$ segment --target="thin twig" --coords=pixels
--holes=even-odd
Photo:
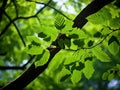
[[[35,57],[35,55],[31,56],[30,57],[27,63],[26,63],[21,66],[0,66],[0,70],[10,70],[8,69],[13,70],[22,70],[26,69],[26,67]]]
[[[0,70],[24,70],[25,68],[26,67],[20,66],[0,66]]]
[[[0,22],[2,20],[2,16],[4,11],[5,11],[5,6],[6,8],[7,2],[9,0],[4,0],[1,2],[3,2],[1,7],[0,8]]]
[[[44,7],[39,10],[36,14],[29,16],[25,17],[23,16],[17,17],[10,21],[2,31],[0,34],[0,37],[7,31],[11,24],[17,20],[23,19],[27,19],[36,18],[39,13],[47,6],[45,5]],[[52,0],[48,0],[50,1],[46,4],[48,5]]]
[[[42,4],[45,6],[43,7],[39,10],[38,11],[36,14],[37,15],[46,7],[50,4],[52,0],[49,0],[46,4]],[[31,0],[30,2],[32,2]],[[36,2],[35,1],[35,3],[36,3]]]
[[[17,26],[13,21],[13,24],[17,31],[19,36],[20,37],[22,42],[25,47],[26,45],[26,44]],[[6,12],[4,12],[4,13],[11,23],[12,20]]]
[[[35,1],[28,1],[30,2],[34,2],[38,4],[41,4],[47,6],[52,9],[54,10],[66,18],[66,19],[71,20],[73,19],[71,19],[67,16],[55,8],[53,7],[49,4],[39,2]]]
[[[93,46],[89,47],[84,47],[81,49],[90,49],[95,47],[102,43],[109,35],[116,31],[120,30],[120,29],[115,29],[115,30],[110,28],[109,26],[108,28],[113,31],[109,32],[111,33],[106,34],[102,40]]]

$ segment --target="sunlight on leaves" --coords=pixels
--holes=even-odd
[[[42,55],[37,55],[36,62],[35,60],[35,65],[36,67],[41,66],[47,63],[48,60],[50,55],[49,52],[50,51],[44,50]]]
[[[93,54],[95,55],[97,59],[98,59],[102,62],[110,62],[111,60],[111,58],[107,55],[108,54],[99,47],[96,47],[92,49]]]
[[[65,20],[63,16],[59,15],[57,15],[55,19],[54,26],[55,24],[55,26],[58,30],[62,30],[65,26]]]
[[[81,80],[82,76],[82,71],[74,70],[72,75],[71,78],[72,83],[75,84],[79,82]]]
[[[119,45],[118,45],[115,41],[111,43],[108,47],[108,49],[111,53],[112,54],[115,56],[116,55],[117,55],[120,49]]]
[[[85,63],[85,69],[84,67],[83,72],[86,78],[89,79],[91,78],[95,70],[94,69],[93,65],[93,61],[91,61],[87,60]]]
[[[27,46],[25,50],[26,50],[28,54],[36,55],[41,54],[44,49],[43,48],[42,46],[41,48],[41,43],[39,39],[37,37],[33,36],[29,36],[27,37],[28,39],[31,43]]]

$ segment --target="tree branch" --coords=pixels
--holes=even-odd
[[[30,57],[27,63],[26,63],[21,66],[0,66],[0,70],[10,70],[8,69],[13,70],[22,70],[26,69],[26,67],[35,57],[35,55],[31,56],[32,55],[29,55]]]
[[[0,66],[0,70],[24,70],[25,68],[26,67],[20,66]]]
[[[105,35],[103,39],[96,44],[90,47],[84,47],[81,49],[90,49],[95,47],[104,42],[104,41],[108,36],[114,32],[119,31],[120,29],[119,27],[119,29],[115,29],[115,30],[110,28],[110,27],[107,26],[108,29],[109,27],[109,30],[113,30],[112,31]],[[78,48],[78,50],[79,50],[79,49]]]
[[[0,22],[2,20],[2,16],[4,11],[7,4],[7,1],[9,0],[3,0],[3,3],[1,7],[0,8]]]
[[[10,21],[2,31],[0,34],[0,37],[7,31],[11,24],[15,22],[16,20],[25,19],[37,18],[37,16],[49,3],[53,0],[49,0],[47,4],[42,8],[35,14],[31,16],[23,17],[24,16],[17,17]]]
[[[50,54],[50,56],[47,63],[41,66],[35,67],[35,66],[34,62],[22,75],[12,82],[0,89],[3,90],[20,90],[27,86],[30,82],[31,82],[40,74],[47,68],[49,64],[52,59],[61,49],[59,45],[58,44],[58,39],[62,39],[68,38],[63,34],[59,36],[59,38],[57,36],[57,38],[51,45],[55,44],[56,46],[57,47],[52,49],[48,48],[47,49],[49,50]],[[95,9],[98,10],[104,6],[107,4],[105,4],[103,5],[102,3],[104,1],[109,1],[107,2],[111,1],[110,2],[114,0],[94,0],[97,1],[101,2],[101,3],[96,4],[96,5],[94,4],[91,6],[88,5],[89,8],[85,7],[88,9],[82,11],[82,15],[85,15],[85,16],[82,17],[83,21],[87,16],[88,15],[90,15],[93,13],[97,12],[96,10],[95,12],[92,6],[98,7]],[[81,14],[80,16],[78,15],[74,21],[74,23],[73,27],[75,27],[77,26],[76,25],[80,25],[76,22],[76,20],[80,22],[82,21],[78,19],[80,18],[79,17],[81,18]],[[83,25],[79,24],[82,26],[78,26],[77,27],[81,27],[80,28],[84,26],[86,24],[81,24]],[[20,16],[19,18],[15,18],[17,19],[21,19]],[[13,22],[16,20],[14,19],[12,22]],[[36,15],[32,16],[32,17],[36,17],[34,16]],[[87,15],[84,14],[86,14],[86,13],[87,11]],[[100,5],[98,4],[102,4],[102,5]],[[25,18],[28,19],[28,17]],[[90,13],[89,11],[90,9]],[[91,12],[92,10],[92,13]],[[23,17],[22,18],[23,20]]]
[[[26,44],[17,26],[13,21],[13,24],[17,31],[19,36],[20,37],[22,42],[25,47],[26,45]],[[4,13],[11,23],[12,20],[6,12],[4,12]]]
[[[89,4],[88,4],[86,8],[85,8],[77,15],[73,21],[74,23],[72,27],[75,28],[76,27],[81,29],[87,22],[86,16],[87,18],[88,16],[97,12],[106,5],[114,1],[115,0],[94,0]]]
[[[38,77],[38,75],[42,73],[48,66],[53,57],[62,49],[58,46],[55,46],[57,47],[52,49],[48,48],[47,49],[49,50],[50,54],[49,58],[47,63],[41,66],[35,67],[35,66],[34,62],[28,69],[28,70],[25,71],[22,75],[12,82],[0,89],[3,90],[21,90],[25,87],[37,77]],[[50,45],[58,45],[58,41],[59,39],[63,39],[68,38],[64,35],[66,34],[63,34],[57,37],[57,39]]]
[[[13,3],[15,8],[16,16],[17,18],[18,16],[18,9],[16,0],[12,0]]]
[[[22,19],[26,19],[35,18],[37,16],[33,15],[32,16],[24,17],[17,17],[10,21],[2,31],[0,34],[0,37],[7,31],[11,24],[15,22],[17,20]]]
[[[71,20],[73,19],[71,19],[67,16],[55,8],[53,7],[49,4],[39,2],[35,1],[31,1],[27,0],[30,2],[35,2],[35,3],[44,5],[49,7],[50,8],[54,10],[66,18],[66,19]]]

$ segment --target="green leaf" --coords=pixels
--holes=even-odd
[[[61,78],[60,81],[61,82],[65,81],[65,80],[71,76],[71,74],[67,74]]]
[[[64,43],[69,49],[71,45],[71,40],[67,39],[66,40],[65,38]]]
[[[108,44],[109,45],[113,42],[115,41],[118,45],[120,45],[119,40],[118,41],[117,37],[113,36],[109,39]]]
[[[65,68],[70,71],[70,65],[65,65]]]
[[[62,30],[65,26],[65,20],[63,16],[59,15],[57,15],[55,19],[54,26],[55,24],[55,26],[58,30]]]
[[[47,41],[47,42],[51,40],[51,37],[50,36],[43,39],[43,40]]]
[[[120,28],[120,24],[119,26],[120,21],[120,17],[119,17],[112,19],[110,22],[110,26],[114,28]]]
[[[103,73],[102,78],[103,80],[107,80],[108,78],[109,73],[108,72],[104,72],[106,73]]]
[[[67,56],[66,51],[62,50],[60,52],[55,55],[55,57],[54,57],[49,65],[49,71],[51,72],[52,70],[52,72],[60,69],[58,69],[60,66],[60,64],[62,68],[63,66],[61,65],[63,65],[65,58],[65,53]],[[58,72],[60,72],[59,70]]]
[[[87,57],[86,56],[85,61],[90,60],[90,61],[94,58],[92,57]]]
[[[32,40],[31,45],[38,46],[42,45],[41,44],[37,42],[33,41]]]
[[[79,47],[83,47],[85,43],[84,44],[84,40],[77,39],[79,40],[74,40],[73,43]]]
[[[44,65],[46,63],[47,63],[48,60],[50,55],[48,50],[44,50],[42,54],[41,55],[37,55],[36,62],[35,60],[35,65],[36,67]]]
[[[90,40],[88,43],[88,47],[91,47],[93,45],[94,41]]]
[[[71,78],[72,83],[75,84],[79,82],[81,80],[82,76],[82,71],[74,70],[72,75]]]
[[[112,54],[115,56],[116,55],[117,55],[120,49],[119,45],[114,41],[110,44],[109,43],[108,49],[111,53]]]
[[[70,71],[68,70],[64,67],[63,67],[61,71],[57,71],[59,72],[57,76],[57,81],[63,82],[64,81],[70,77],[71,75]]]
[[[120,64],[117,64],[116,67],[120,69]]]
[[[120,71],[118,71],[117,74],[120,78]]]
[[[81,70],[85,67],[84,63],[80,62],[79,63],[78,67],[77,65],[75,69],[80,71]]]
[[[112,73],[108,75],[108,80],[112,80],[114,77],[114,73]]]
[[[85,64],[85,69],[84,67],[83,72],[86,78],[89,79],[91,78],[95,70],[94,69],[93,65],[93,61],[86,61]]]
[[[39,34],[38,32],[38,37],[45,38],[47,35],[42,32],[40,32]]]
[[[25,50],[26,50],[28,54],[36,55],[41,54],[44,49],[43,48],[41,45],[41,43],[38,37],[32,36],[28,36],[27,39],[32,43],[28,45]]]
[[[92,49],[93,54],[102,62],[110,62],[111,60],[109,56],[99,47],[96,47]]]
[[[31,42],[33,41],[37,43],[41,43],[39,38],[35,36],[27,36],[27,40]]]
[[[58,46],[59,44],[60,48],[64,49],[65,47],[63,39],[59,39],[58,42]]]
[[[73,72],[76,68],[76,62],[72,64],[74,65],[71,66],[71,72]]]
[[[80,37],[76,34],[72,34],[67,37],[69,37],[75,39],[79,38]]]
[[[36,55],[41,54],[44,49],[40,46],[30,45],[27,47],[26,46],[26,50],[28,54]]]
[[[101,36],[101,32],[97,31],[94,35],[94,37],[99,38]]]
[[[88,20],[94,24],[107,24],[105,23],[106,21],[111,19],[111,14],[107,8],[103,8],[105,9],[102,9],[98,12],[94,14],[89,16],[90,17],[87,17]]]

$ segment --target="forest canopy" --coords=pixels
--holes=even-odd
[[[0,0],[0,86],[1,90],[75,90],[120,90],[120,28],[120,0]]]

